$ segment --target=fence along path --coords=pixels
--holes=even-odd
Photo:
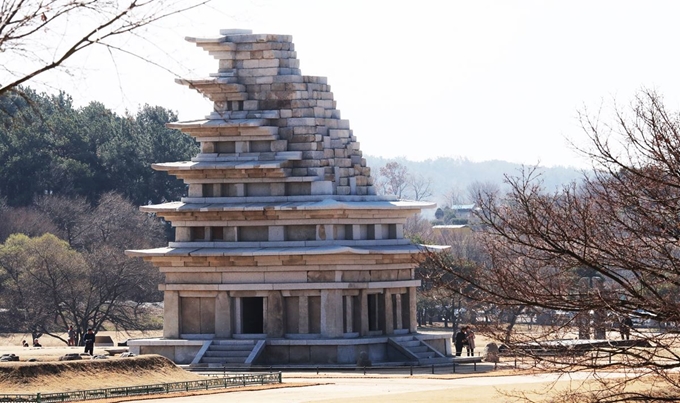
[[[203,390],[238,387],[269,384],[282,382],[282,375],[279,373],[242,374],[192,381],[125,387],[97,389],[57,393],[15,394],[0,394],[0,402],[28,402],[45,403],[77,401],[112,398],[124,396],[163,394],[177,392]]]

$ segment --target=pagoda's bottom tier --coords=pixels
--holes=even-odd
[[[199,367],[237,368],[263,366],[315,366],[319,367],[345,365],[353,367],[385,364],[390,365],[422,365],[454,361],[451,352],[451,332],[435,332],[425,334],[417,333],[332,339],[319,337],[299,338],[259,338],[255,335],[229,339],[137,339],[128,341],[130,352],[137,354],[160,354],[177,363]]]
[[[364,284],[317,284],[318,288],[290,286],[273,288],[260,284],[241,285],[238,289],[224,290],[193,287],[189,284],[168,286],[164,287],[164,337],[173,339],[220,338],[242,337],[247,334],[271,338],[321,337],[328,338],[374,336],[401,333],[411,333],[416,331],[416,289],[420,280],[401,281],[379,282]]]

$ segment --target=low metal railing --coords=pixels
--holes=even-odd
[[[0,394],[0,402],[29,402],[44,403],[76,401],[113,398],[117,397],[173,393],[178,392],[227,388],[276,383],[282,383],[281,371],[277,373],[245,374],[232,375],[216,378],[209,378],[202,380],[125,387],[96,389],[81,391],[74,391],[58,393],[14,394]]]

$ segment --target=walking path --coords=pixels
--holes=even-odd
[[[223,403],[225,399],[242,403],[258,403],[281,402],[352,403],[385,402],[393,403],[446,402],[515,401],[506,394],[519,390],[533,392],[536,397],[544,394],[546,388],[554,384],[559,388],[567,388],[570,382],[580,382],[588,378],[587,374],[580,373],[574,374],[567,379],[554,374],[530,375],[504,375],[494,376],[484,375],[453,378],[441,375],[431,376],[419,375],[412,377],[405,375],[391,375],[359,376],[355,373],[311,375],[307,373],[284,373],[284,383],[318,383],[314,386],[292,387],[279,389],[252,391],[238,391],[200,396],[201,403]],[[193,403],[197,397],[188,397],[155,399],[155,403]]]

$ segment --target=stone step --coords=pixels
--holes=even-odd
[[[213,340],[211,346],[215,346],[217,345],[221,346],[230,345],[239,345],[243,346],[244,345],[255,346],[256,342],[253,340],[247,340],[232,339],[228,340]]]
[[[205,352],[204,357],[248,357],[252,350],[242,351],[213,351],[209,350]]]
[[[424,345],[419,345],[421,346],[409,347],[408,350],[414,353],[426,352],[430,350],[429,349],[428,347]]]
[[[406,335],[402,336],[395,336],[389,337],[392,339],[400,343],[402,342],[409,341],[418,341],[414,336],[410,335]]]
[[[243,357],[206,357],[204,356],[201,361],[203,363],[209,363],[207,364],[213,363],[217,364],[222,363],[239,363],[243,364],[245,362],[245,358]]]
[[[416,355],[419,359],[433,358],[435,357],[435,353],[430,351],[428,352],[421,352],[415,353],[414,351],[414,355]]]
[[[421,345],[421,342],[418,340],[413,340],[409,341],[398,341],[399,344],[408,349],[413,348],[411,347],[416,347]]]
[[[208,349],[208,351],[250,351],[252,350],[254,346],[252,345],[211,345]]]

